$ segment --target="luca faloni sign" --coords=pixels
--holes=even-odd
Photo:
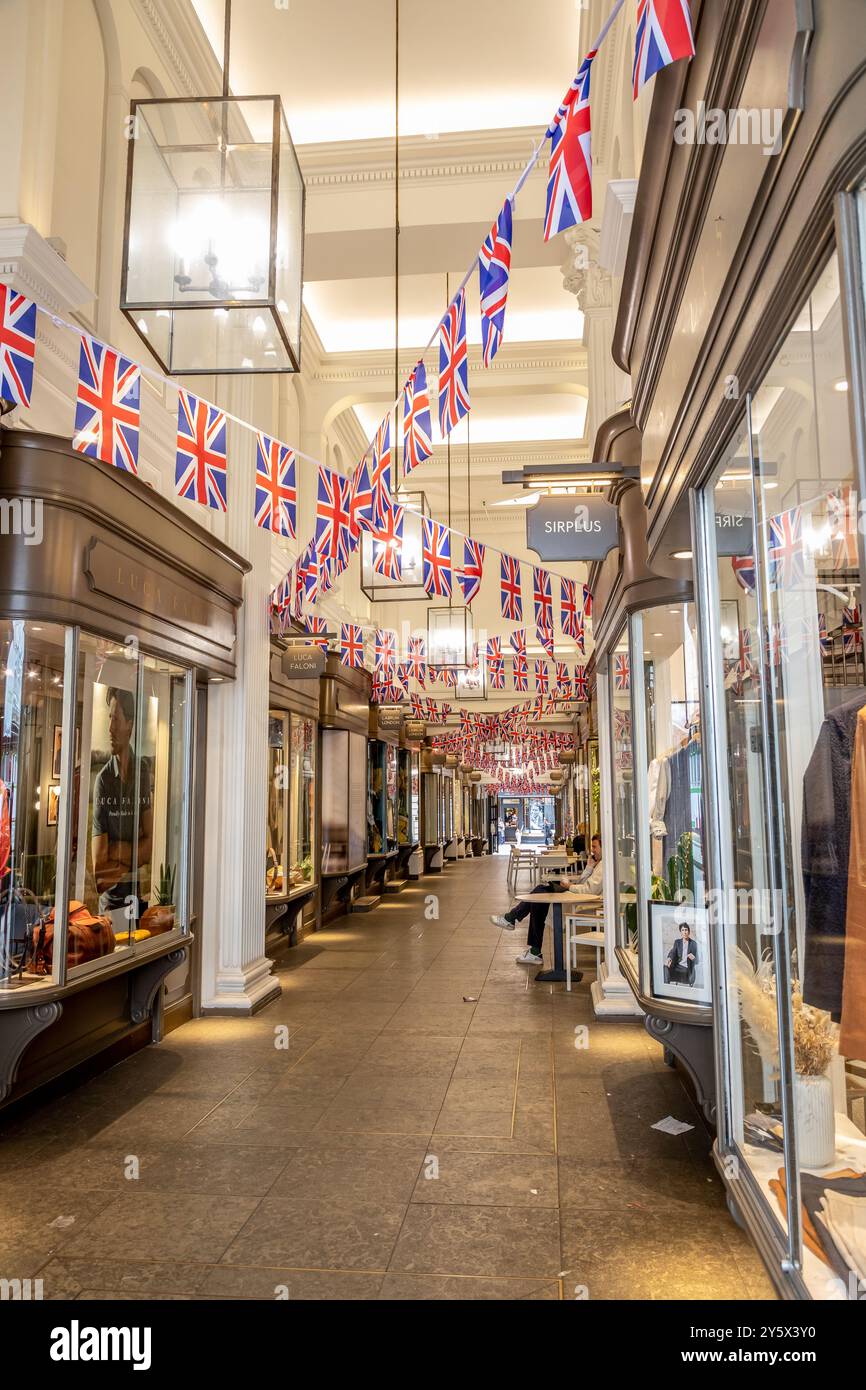
[[[618,545],[618,515],[616,507],[602,498],[592,495],[572,496],[550,496],[541,498],[526,514],[527,546],[545,560],[601,560]]]

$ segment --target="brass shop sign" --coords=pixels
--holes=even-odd
[[[383,729],[400,729],[403,713],[400,705],[380,705],[378,708],[377,718],[379,727]]]
[[[423,740],[426,736],[426,732],[427,728],[426,721],[415,719],[406,719],[404,725],[404,732],[407,739],[415,741]]]
[[[619,544],[618,515],[616,507],[604,499],[593,494],[542,497],[526,514],[527,546],[546,561],[600,560]]]
[[[318,679],[325,670],[325,653],[321,648],[298,644],[289,647],[281,654],[280,663],[283,676],[289,679],[296,680]]]

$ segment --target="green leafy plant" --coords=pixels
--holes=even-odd
[[[173,906],[175,899],[175,891],[176,869],[174,865],[168,864],[160,864],[158,883],[156,893],[156,906]]]

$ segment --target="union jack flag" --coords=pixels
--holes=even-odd
[[[179,496],[220,511],[226,511],[227,483],[227,425],[225,413],[216,407],[182,389],[179,393],[176,465],[176,491]]]
[[[491,689],[496,690],[503,690],[505,686],[504,657],[489,663],[488,667]]]
[[[544,233],[544,241],[572,226],[589,220],[592,215],[592,171],[589,97],[591,66],[596,53],[593,49],[584,59],[547,133],[551,146]]]
[[[320,559],[347,563],[351,548],[351,480],[319,464],[316,517],[315,548]]]
[[[440,432],[444,439],[468,412],[470,408],[468,388],[468,353],[466,333],[465,300],[465,289],[461,289],[449,307],[440,325],[439,336],[439,410]]]
[[[314,544],[310,543],[297,561],[297,572],[298,594],[299,600],[313,601],[318,584],[319,570]],[[300,611],[300,602],[297,609]]]
[[[422,359],[417,363],[404,387],[403,400],[403,472],[405,476],[432,455],[432,438],[430,404],[425,365]]]
[[[0,284],[0,396],[24,407],[30,407],[34,375],[37,305],[6,284]]]
[[[503,554],[501,558],[501,583],[500,587],[501,613],[502,617],[514,622],[522,622],[521,569],[519,560],[512,556]]]
[[[483,360],[485,368],[490,366],[502,339],[511,265],[512,245],[512,204],[508,197],[481,248],[479,259],[479,274]]]
[[[576,665],[574,669],[574,695],[576,700],[582,702],[588,701],[588,682],[586,668],[584,665]]]
[[[616,654],[614,666],[615,690],[622,692],[628,692],[630,689],[630,661],[627,653]]]
[[[485,552],[485,545],[466,536],[464,540],[464,564],[459,576],[465,605],[471,604],[479,593],[483,577],[483,564]]]
[[[528,688],[528,667],[526,657],[516,656],[512,659],[512,668],[514,688],[516,692],[526,692]]]
[[[526,657],[526,629],[523,627],[515,630],[510,637],[510,644],[517,657]]]
[[[452,591],[451,566],[450,533],[447,527],[429,518],[423,517],[423,581],[426,592],[430,595],[436,595],[450,598]]]
[[[542,659],[535,659],[535,681],[536,691],[543,694],[548,693],[549,683],[549,671],[547,663]]]
[[[753,673],[752,658],[752,637],[750,628],[739,629],[739,657],[737,665],[737,688],[741,691],[743,682],[751,677]]]
[[[375,522],[373,512],[373,490],[368,461],[365,455],[357,465],[352,476],[350,497],[351,527],[353,536],[357,539],[361,531],[375,531]]]
[[[558,660],[556,663],[556,686],[558,690],[567,684],[571,685],[567,663],[559,661]]]
[[[770,655],[773,666],[778,666],[788,659],[788,642],[785,624],[782,622],[772,624],[770,636]]]
[[[364,640],[361,626],[351,623],[341,623],[340,630],[340,656],[341,664],[353,669],[364,669]]]
[[[413,716],[415,719],[425,719],[425,713],[424,702],[419,694],[412,694],[410,698]]]
[[[857,536],[858,532],[858,510],[856,489],[846,485],[837,492],[828,494],[826,502],[827,517],[831,530],[832,554],[832,569],[846,569],[858,566]]]
[[[386,511],[381,524],[374,533],[373,546],[373,561],[374,571],[386,578],[397,581],[402,580],[402,558],[404,511],[403,506],[391,506]]]
[[[488,664],[502,659],[501,638],[497,636],[488,639],[486,650]]]
[[[549,572],[543,568],[533,567],[533,590],[535,613],[536,629],[540,639],[542,633],[552,633],[553,629],[551,583]]]
[[[732,557],[731,562],[733,572],[737,581],[747,594],[751,594],[755,588],[755,573],[754,558],[752,554]]]
[[[842,622],[843,650],[845,654],[852,655],[861,650],[863,646],[863,636],[859,608],[856,604],[842,607]]]
[[[576,581],[569,579],[561,578],[561,625],[563,634],[573,639],[577,636],[576,628],[577,620],[576,591]]]
[[[82,335],[81,342],[73,448],[84,455],[101,460],[127,472],[137,473],[140,421],[140,370],[134,363],[86,335]]]
[[[374,443],[371,475],[371,482],[373,497],[373,520],[376,525],[383,524],[387,510],[391,507],[391,453],[390,434],[391,418],[389,413],[380,424]]]
[[[409,637],[408,648],[408,655],[414,679],[423,686],[426,679],[426,647],[425,638],[419,637]]]
[[[802,582],[804,577],[804,550],[802,532],[802,509],[798,506],[769,519],[769,548],[768,553],[770,585],[775,588],[790,588]]]
[[[401,689],[401,695],[408,695],[409,680],[410,674],[410,662],[398,663],[396,670],[396,681],[399,685]]]
[[[396,664],[396,634],[393,630],[377,629],[375,633],[374,648],[374,664],[376,672],[390,675],[393,671]]]
[[[817,617],[818,625],[818,635],[819,645],[822,656],[829,655],[831,650],[831,640],[828,633],[826,615],[823,611],[818,613]]]
[[[581,654],[585,654],[585,620],[583,615],[575,616],[574,630],[573,634],[578,650]]]
[[[330,638],[327,632],[327,620],[321,617],[311,615],[306,618],[305,623],[307,632],[312,635],[310,644],[323,650],[328,651]]]
[[[295,454],[291,449],[261,432],[257,432],[256,483],[254,513],[256,524],[261,528],[286,537],[295,538],[297,494]]]
[[[688,0],[638,0],[637,21],[633,67],[633,98],[636,99],[643,85],[664,67],[682,58],[691,58],[695,51]]]
[[[588,585],[584,583],[582,587],[583,607],[584,618],[591,618],[592,614],[592,595]]]

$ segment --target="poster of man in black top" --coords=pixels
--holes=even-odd
[[[136,918],[147,908],[146,895],[152,849],[152,776],[148,760],[137,755],[133,741],[136,713],[134,696],[127,690],[111,687],[106,692],[110,757],[96,776],[93,794],[92,849],[93,868],[99,893],[99,912],[109,913],[126,908],[129,899],[137,903]]]

